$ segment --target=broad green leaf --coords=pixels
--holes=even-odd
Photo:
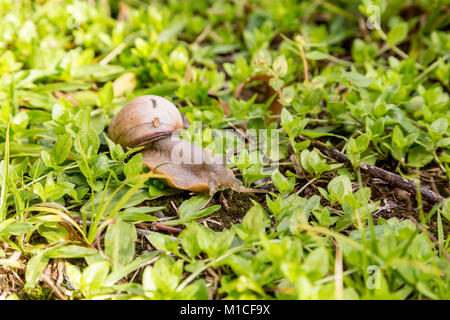
[[[124,173],[127,178],[131,178],[135,176],[139,175],[142,169],[143,162],[142,153],[138,153],[130,159],[127,163],[124,168]]]
[[[58,165],[65,161],[67,158],[70,152],[72,144],[72,140],[69,134],[66,134],[59,136],[51,152],[51,154],[55,164]]]
[[[101,262],[96,262],[90,265],[85,269],[83,270],[80,283],[80,289],[83,290],[89,294],[94,292],[102,287],[105,280],[109,272],[110,265],[108,261],[99,261]]]
[[[190,198],[190,199],[186,200],[182,203],[178,209],[180,216],[181,220],[185,222],[191,221],[207,215],[212,213],[216,211],[220,208],[220,205],[216,205],[203,210],[200,210],[208,204],[212,197],[208,194],[204,193]]]
[[[149,253],[145,253],[141,255],[131,262],[117,270],[115,270],[108,275],[103,284],[103,286],[108,287],[113,285],[118,281],[141,266],[141,265],[145,263],[156,256],[157,252],[154,251]]]
[[[250,209],[246,214],[242,220],[242,225],[234,225],[233,229],[240,238],[246,242],[250,242],[252,241],[259,240],[260,235],[263,233],[268,225],[269,221],[267,214],[264,210],[260,204],[252,200],[254,205]]]
[[[119,218],[116,222],[108,226],[105,237],[105,254],[111,259],[112,265],[112,270],[115,271],[120,268],[127,265],[133,258],[135,253],[135,242],[137,238],[136,228],[132,223],[126,222]]]
[[[73,265],[66,261],[65,264],[66,269],[66,273],[71,285],[76,289],[80,289],[81,287],[81,277],[82,275],[78,267]]]
[[[28,292],[33,288],[38,281],[39,277],[46,267],[48,263],[49,258],[45,256],[45,251],[40,251],[34,255],[28,262],[26,267],[25,276],[26,282],[25,286],[25,290]]]
[[[52,248],[47,251],[46,250],[45,256],[49,258],[79,258],[98,253],[97,252],[97,250],[90,248],[74,245],[67,245],[63,246],[59,246],[54,248]]]
[[[166,252],[170,252],[179,255],[178,246],[178,240],[174,239],[168,235],[160,233],[153,233],[146,235],[146,236],[153,246],[160,250]]]
[[[392,45],[396,45],[402,42],[406,39],[408,32],[408,24],[404,22],[400,22],[402,23],[399,23],[395,26],[388,32],[387,39],[388,43]]]
[[[24,222],[14,221],[10,223],[5,227],[0,230],[0,235],[7,235],[5,236],[12,235],[17,236],[22,235],[22,234],[31,232],[37,229],[37,227],[28,222]]]

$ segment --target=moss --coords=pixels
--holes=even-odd
[[[55,297],[52,297],[53,293],[51,289],[37,285],[31,290],[30,294],[24,293],[20,295],[19,296],[20,299],[29,300],[48,300]]]

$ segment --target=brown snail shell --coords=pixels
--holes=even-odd
[[[177,137],[174,133],[183,127],[181,114],[171,102],[161,97],[152,95],[146,95],[134,99],[127,103],[111,122],[108,132],[111,139],[125,147],[146,146],[142,151],[144,163],[156,173],[164,175],[169,185],[175,188],[197,192],[208,192],[212,194],[219,188],[231,188],[238,190],[240,185],[233,173],[223,162],[223,158],[215,155],[212,151],[201,148]]]
[[[134,147],[144,145],[149,141],[154,140],[161,136],[168,135],[175,131],[183,128],[183,123],[181,115],[177,108],[168,99],[153,95],[146,95],[135,98],[128,102],[112,120],[108,130],[108,134],[113,141],[120,144],[124,147]]]

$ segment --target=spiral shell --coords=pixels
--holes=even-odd
[[[108,131],[109,136],[114,142],[118,143],[124,147],[135,147],[145,145],[149,142],[172,133],[177,130],[182,129],[183,125],[183,121],[180,113],[175,105],[171,102],[163,97],[152,95],[145,95],[133,99],[127,103],[113,119],[110,124]]]

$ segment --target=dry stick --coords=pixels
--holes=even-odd
[[[309,82],[308,69],[308,65],[306,60],[305,55],[303,48],[303,43],[299,43],[298,46],[300,53],[300,55],[302,60],[304,77],[306,87],[308,88],[310,83]]]
[[[373,177],[378,178],[392,185],[408,191],[416,195],[416,184],[413,180],[406,179],[398,175],[393,173],[369,164],[365,162],[361,162],[359,166],[362,171],[367,173]],[[329,157],[341,162],[351,166],[351,162],[347,156],[340,152],[335,150],[328,147],[324,144],[320,142],[315,141],[311,141],[311,146],[312,146],[320,150],[324,154]],[[424,198],[433,204],[442,202],[444,198],[427,188],[420,186],[420,190],[423,197]],[[299,137],[303,140],[310,140],[302,136]]]
[[[59,298],[63,300],[67,300],[67,298],[57,287],[54,283],[47,275],[43,274],[42,273],[41,277],[44,281],[45,282],[50,286],[52,290]]]
[[[335,274],[335,299],[338,300],[342,300],[343,298],[343,268],[342,251],[340,245],[337,243],[335,243],[335,270],[334,268]]]
[[[157,222],[153,222],[152,225],[153,227],[157,229],[166,231],[175,233],[179,233],[183,230],[178,228],[167,226]]]

